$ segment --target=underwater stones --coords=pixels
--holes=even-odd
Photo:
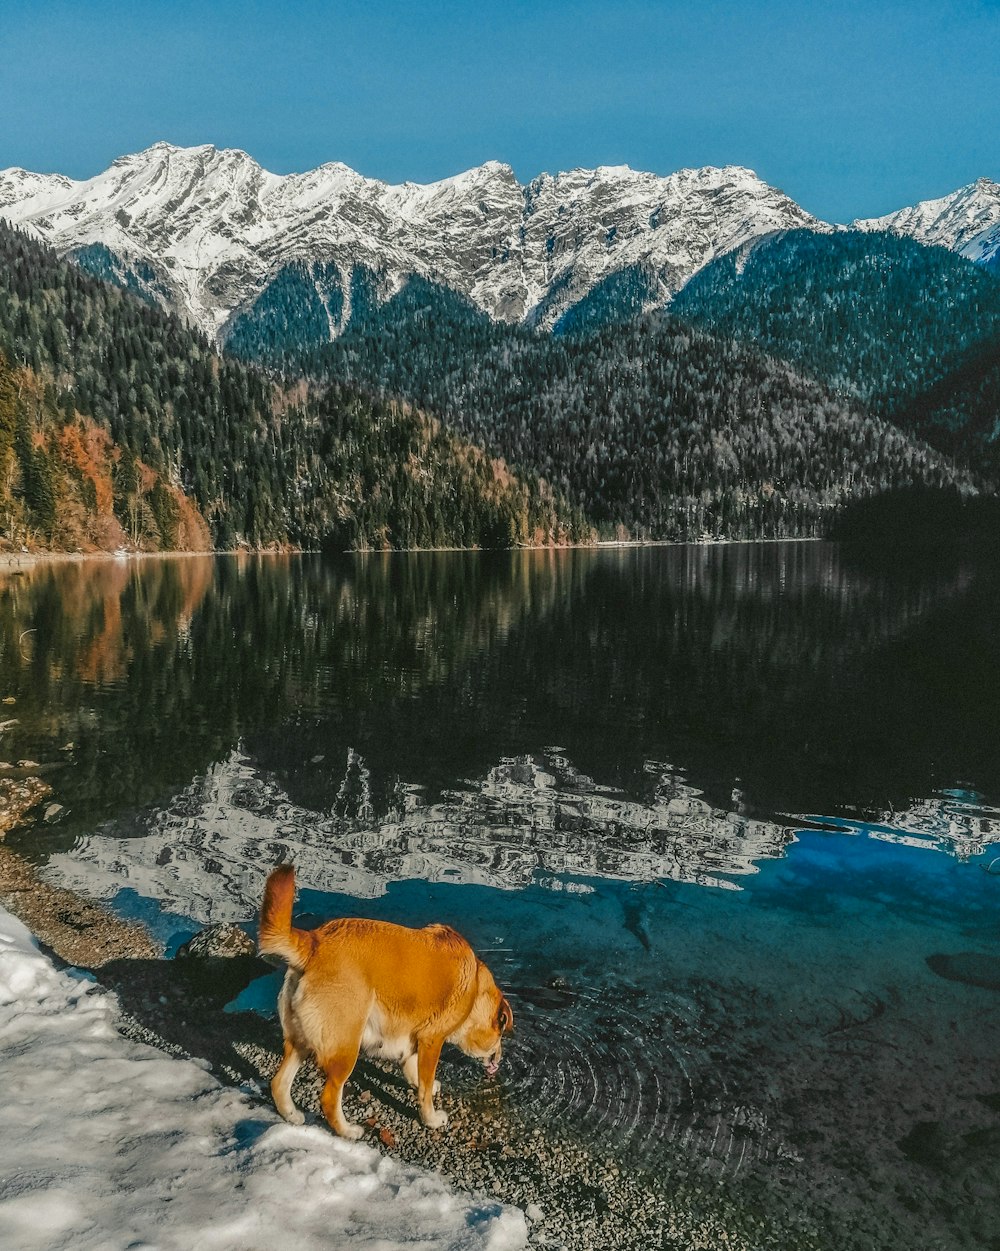
[[[257,953],[255,943],[241,928],[234,924],[217,924],[208,927],[193,936],[179,948],[176,954],[178,958],[194,957],[199,958],[253,956]]]
[[[554,975],[545,985],[527,986],[519,986],[517,992],[519,997],[536,1007],[550,1010],[566,1008],[575,1002],[577,995],[563,978]]]
[[[32,810],[52,794],[52,788],[39,777],[29,777],[22,779],[0,778],[0,838],[9,831],[25,823]]]
[[[926,963],[933,972],[942,978],[992,990],[1000,990],[1000,956],[973,952],[965,952],[952,955],[936,954],[926,957]]]

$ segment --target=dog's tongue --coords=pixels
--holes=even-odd
[[[491,1059],[485,1063],[485,1067],[486,1072],[490,1077],[495,1076],[499,1069],[500,1063],[499,1059]]]

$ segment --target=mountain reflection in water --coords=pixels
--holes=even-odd
[[[719,812],[788,825],[785,814],[818,813],[850,817],[906,808],[956,784],[995,795],[1000,728],[997,573],[973,561],[877,571],[853,566],[831,545],[800,543],[596,551],[366,556],[326,563],[318,558],[198,558],[41,566],[18,576],[0,574],[0,634],[4,695],[16,697],[17,724],[0,737],[0,759],[62,765],[56,786],[68,820],[35,846],[70,848],[74,836],[174,795],[241,749],[302,808],[336,813],[350,752],[364,764],[372,820],[381,821],[399,806],[399,787],[419,787],[426,803],[487,776],[504,761],[541,760],[551,745],[601,792],[656,807],[666,771]]]

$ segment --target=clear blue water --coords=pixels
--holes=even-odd
[[[263,560],[224,558],[45,568],[0,580],[3,692],[18,723],[1,732],[0,760],[41,762],[66,813],[58,823],[18,834],[15,844],[53,877],[147,922],[172,950],[199,926],[222,919],[251,924],[266,871],[281,858],[296,860],[306,920],[355,913],[417,924],[447,919],[469,937],[511,995],[518,1029],[496,1082],[454,1058],[445,1084],[585,1139],[637,1169],[669,1170],[679,1159],[728,1184],[763,1179],[792,1209],[818,1202],[869,1232],[867,1246],[1000,1246],[1000,571],[974,552],[904,565],[859,564],[829,544],[750,544],[709,548]],[[264,978],[233,1006],[271,1010],[275,982]]]

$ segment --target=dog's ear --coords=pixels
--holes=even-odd
[[[506,997],[502,997],[498,1010],[497,1022],[497,1026],[501,1033],[506,1033],[513,1030],[514,1020],[512,1009]]]

